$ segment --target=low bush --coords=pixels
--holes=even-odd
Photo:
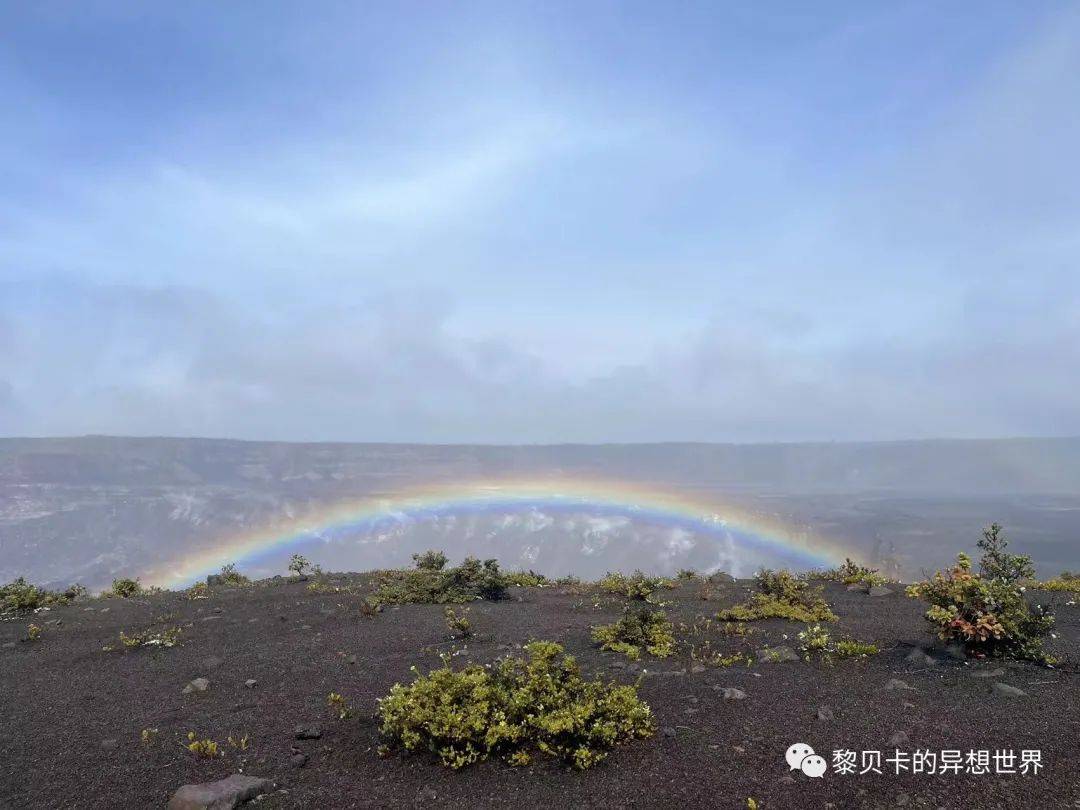
[[[128,649],[135,649],[143,647],[158,647],[171,648],[178,644],[182,630],[179,626],[160,630],[145,630],[129,636],[121,630],[120,635],[121,648]],[[105,647],[106,652],[114,648]]]
[[[622,653],[634,660],[640,659],[643,650],[656,657],[663,658],[671,656],[675,651],[675,641],[672,625],[664,612],[644,608],[637,610],[627,611],[619,621],[613,624],[597,626],[592,629],[592,639],[601,645],[601,649]]]
[[[188,742],[183,746],[197,758],[210,759],[217,757],[219,754],[224,756],[224,752],[219,750],[219,746],[217,742],[209,739],[198,739],[194,731],[189,731],[187,738]]]
[[[344,697],[340,693],[330,692],[327,697],[327,705],[337,717],[340,720],[346,720],[352,718],[353,714],[353,710]]]
[[[103,592],[102,596],[108,598],[131,598],[139,596],[144,593],[143,587],[138,579],[124,578],[114,579],[110,590]]]
[[[220,573],[215,578],[215,584],[232,587],[243,587],[251,584],[251,579],[240,573],[236,568],[235,563],[230,563],[222,566]]]
[[[851,558],[846,558],[843,564],[835,568],[822,571],[814,571],[807,574],[807,578],[837,582],[849,585],[862,584],[868,587],[885,585],[893,581],[879,573],[878,569],[868,567],[855,563]]]
[[[531,571],[521,571],[509,573],[505,575],[508,585],[520,587],[546,587],[552,583],[544,575]]]
[[[210,592],[209,587],[205,581],[201,581],[195,583],[185,590],[185,597],[190,600],[196,600],[209,598]]]
[[[807,628],[798,634],[800,649],[808,662],[816,652],[827,663],[831,661],[833,656],[840,658],[864,657],[870,655],[877,654],[881,650],[874,644],[848,639],[834,640],[826,629],[816,624]]]
[[[460,566],[444,569],[422,568],[381,572],[378,588],[372,598],[377,604],[424,603],[441,604],[464,603],[479,599],[496,600],[503,598],[508,584],[506,577],[500,573],[497,561],[493,559],[482,561],[471,557],[465,559]]]
[[[440,550],[429,550],[422,553],[413,554],[414,567],[419,570],[438,571],[443,570],[448,562],[448,558],[446,554]]]
[[[686,580],[691,581],[701,578],[697,571],[690,569],[680,569],[676,572],[675,579],[682,581]]]
[[[507,657],[490,666],[470,665],[459,671],[452,670],[445,655],[444,666],[417,677],[410,685],[396,684],[378,704],[380,729],[386,744],[381,750],[431,751],[444,766],[457,769],[498,755],[514,766],[528,764],[536,753],[552,756],[583,770],[598,763],[620,742],[652,735],[654,728],[650,707],[639,699],[636,688],[583,679],[575,659],[554,642],[535,641],[525,645],[526,659]]]
[[[72,603],[86,595],[86,589],[80,585],[73,585],[63,591],[52,591],[29,583],[22,577],[18,577],[10,583],[0,586],[0,614],[27,614],[42,608]]]
[[[833,652],[840,658],[865,657],[871,655],[875,655],[880,652],[880,648],[874,643],[863,642],[847,639],[836,641]]]
[[[467,639],[473,636],[473,632],[471,622],[468,617],[468,609],[464,608],[459,615],[452,607],[447,606],[444,613],[446,625],[450,631],[462,639]]]
[[[836,620],[836,616],[822,596],[820,588],[813,588],[805,581],[785,570],[775,571],[764,569],[756,575],[756,581],[761,592],[754,594],[747,602],[718,612],[717,619],[724,621],[750,621],[774,618],[807,623]]]
[[[654,592],[661,589],[670,589],[675,587],[672,580],[661,577],[649,577],[640,571],[636,571],[628,576],[617,572],[613,573],[609,572],[599,581],[599,587],[606,592],[620,595],[628,598],[648,601]]]
[[[984,553],[979,573],[972,572],[970,558],[962,553],[958,555],[956,565],[948,572],[937,571],[932,578],[908,587],[908,595],[931,603],[924,617],[937,628],[941,640],[963,644],[968,653],[977,656],[989,655],[1022,659],[1048,664],[1053,662],[1042,650],[1042,638],[1050,633],[1055,620],[1047,609],[1029,603],[1019,582],[1034,573],[1027,557],[1009,554],[999,526],[995,524],[984,532],[984,539],[978,544]]]
[[[1033,583],[1032,587],[1047,591],[1080,593],[1080,573],[1075,573],[1068,571],[1063,571],[1059,576],[1048,580]]]
[[[312,567],[310,562],[301,554],[295,553],[291,556],[288,566],[288,570],[292,572],[298,577],[303,577],[306,573]]]

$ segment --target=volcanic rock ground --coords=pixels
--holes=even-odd
[[[451,640],[439,605],[394,606],[369,619],[358,608],[371,579],[360,575],[347,578],[358,593],[314,594],[297,581],[218,591],[194,602],[175,592],[128,600],[95,599],[0,624],[0,808],[161,808],[181,785],[216,780],[238,772],[272,779],[279,787],[250,807],[273,808],[462,807],[745,807],[752,796],[761,808],[1043,808],[1080,807],[1080,609],[1057,594],[1058,635],[1047,647],[1066,662],[1058,670],[1017,663],[957,661],[937,652],[916,662],[912,651],[931,642],[920,604],[901,592],[876,597],[830,584],[825,592],[840,618],[831,632],[881,644],[883,653],[861,661],[771,663],[696,670],[688,655],[635,665],[590,643],[590,626],[618,619],[624,602],[593,589],[513,588],[507,600],[471,606],[476,636],[467,643]],[[492,760],[454,773],[419,755],[379,758],[374,706],[395,682],[411,680],[410,666],[436,667],[440,651],[460,650],[454,661],[491,661],[534,637],[561,641],[587,673],[625,683],[641,678],[641,694],[655,712],[657,735],[619,747],[598,767],[579,773],[547,760],[516,769]],[[828,758],[833,749],[892,751],[898,731],[908,736],[899,749],[1040,749],[1044,768],[1036,775],[894,775],[827,775],[813,780],[785,765],[784,752],[793,742],[806,742]],[[689,624],[745,597],[748,582],[715,586],[708,602],[695,582],[663,594],[673,619]],[[712,634],[717,650],[732,651],[784,644],[797,647],[798,624],[764,621],[747,640]],[[184,630],[175,648],[103,652],[125,632],[178,625]],[[222,743],[226,754],[211,761],[195,759],[182,745],[189,730]],[[358,712],[354,719],[338,721],[324,704],[330,691],[342,693]],[[321,739],[296,740],[297,726],[320,725]],[[38,642],[19,641],[31,620],[45,629]],[[209,689],[183,694],[183,687],[198,676],[209,679]],[[995,691],[994,683],[1006,683],[1027,693],[1020,698]],[[251,739],[246,752],[227,746],[229,735]],[[746,699],[724,700],[723,686],[742,689]],[[150,744],[140,739],[147,727],[159,730]],[[304,767],[295,766],[295,748],[309,757]],[[912,689],[886,689],[895,677]],[[976,677],[999,667],[998,676]]]

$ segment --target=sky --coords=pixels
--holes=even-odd
[[[1068,3],[407,3],[38,2],[3,4],[0,80],[0,436],[108,434],[230,437],[252,439],[469,443],[868,440],[1080,434],[1080,9]]]

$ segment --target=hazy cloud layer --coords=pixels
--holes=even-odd
[[[1080,118],[1080,13],[1059,6],[987,4],[977,17],[929,3],[884,10],[857,5],[824,13],[630,7],[623,16],[595,7],[436,10],[331,6],[319,20],[284,9],[258,14],[196,3],[135,13],[118,3],[88,4],[77,26],[60,7],[38,3],[14,13],[0,69],[0,92],[19,114],[0,138],[0,435],[106,433],[190,434],[257,438],[472,442],[825,439],[1080,433]]]

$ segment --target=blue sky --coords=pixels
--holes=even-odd
[[[655,4],[58,3],[6,4],[0,60],[0,312],[0,436],[105,433],[392,441],[771,441],[1080,433],[1080,31],[1080,14],[1069,4]]]

